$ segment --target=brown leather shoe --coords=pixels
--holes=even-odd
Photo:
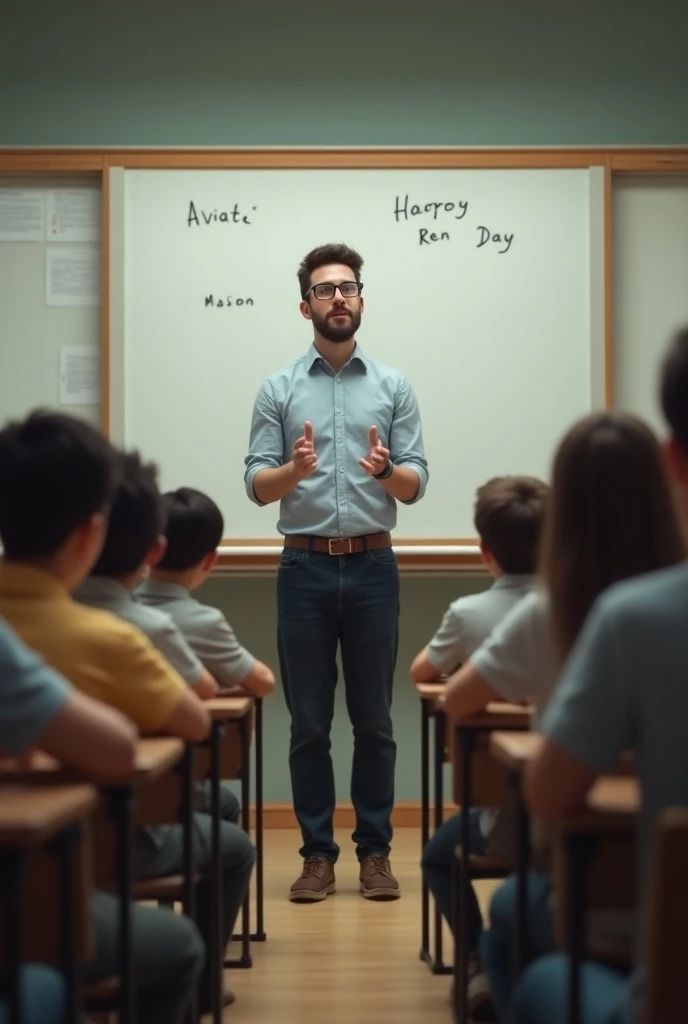
[[[333,864],[321,857],[307,857],[304,861],[303,869],[301,874],[291,887],[289,898],[292,902],[309,902],[322,901],[330,894],[335,893],[335,877]]]
[[[360,878],[360,890],[364,898],[375,900],[392,900],[400,898],[401,894],[399,883],[392,873],[389,858],[383,855],[372,855],[361,861]]]

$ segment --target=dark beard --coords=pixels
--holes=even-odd
[[[356,312],[349,312],[350,320],[340,326],[332,319],[326,316],[320,316],[316,314],[311,309],[311,316],[314,326],[320,335],[327,340],[334,343],[340,343],[348,341],[353,337],[360,326],[361,320],[361,314],[360,310]]]

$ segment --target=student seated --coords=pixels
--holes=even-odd
[[[73,595],[80,603],[111,612],[140,629],[201,699],[213,698],[217,693],[216,685],[169,616],[162,612],[146,608],[134,599],[133,591],[148,570],[158,562],[165,550],[163,505],[157,483],[157,469],[152,464],[144,465],[137,452],[122,453],[118,487],[110,508],[106,537],[99,557],[88,578],[75,588]]]
[[[688,568],[685,564],[613,587],[595,603],[541,723],[546,742],[526,777],[526,796],[532,812],[542,819],[554,821],[580,806],[598,774],[613,772],[623,751],[634,749],[642,803],[638,826],[640,917],[637,933],[637,967],[631,978],[596,963],[583,965],[581,1024],[625,1024],[646,1019],[643,1010],[643,960],[647,952],[647,895],[650,890],[652,834],[657,814],[670,807],[688,807],[688,634],[685,627],[688,604]],[[662,407],[671,432],[666,461],[675,489],[681,514],[688,523],[688,332],[686,328],[674,339],[663,366],[661,388]],[[515,995],[512,1019],[521,1024],[565,1024],[567,1017],[567,961],[562,956],[538,959],[526,972]]]
[[[206,699],[214,697],[218,690],[217,683],[190,647],[172,618],[162,610],[146,606],[135,599],[134,589],[147,571],[157,563],[165,551],[166,542],[163,535],[165,516],[162,498],[157,483],[157,468],[151,464],[144,464],[136,452],[122,453],[119,481],[110,509],[106,536],[102,550],[88,578],[73,590],[74,599],[85,605],[110,612],[139,628],[200,697]],[[240,816],[240,805],[230,786],[222,785],[220,792],[222,818],[237,824]],[[210,810],[210,784],[206,783],[199,791],[199,810]]]
[[[0,703],[0,750],[5,757],[19,758],[38,748],[65,764],[84,772],[104,783],[116,783],[130,774],[134,763],[135,729],[121,714],[75,689],[32,651],[0,619],[0,673],[2,696]],[[201,973],[204,957],[203,943],[192,921],[165,911],[133,904],[132,913],[134,971],[137,982],[135,1007],[139,1024],[181,1024],[192,987]],[[43,965],[27,965],[22,973],[24,1024],[65,1024],[64,1009],[65,988],[60,974]],[[87,981],[100,981],[118,974],[119,902],[111,895],[98,892],[92,896],[95,946],[94,958],[86,968]],[[0,1003],[0,1022],[7,1021]]]
[[[98,558],[107,530],[107,512],[114,495],[121,462],[109,444],[93,427],[75,418],[57,413],[37,412],[0,430],[0,539],[4,547],[4,559],[0,567],[0,611],[23,639],[82,691],[124,712],[145,733],[166,733],[196,743],[209,733],[210,720],[199,698],[138,629],[109,613],[79,605],[69,595],[86,577]],[[256,853],[247,835],[233,824],[221,822],[223,871],[224,943],[228,940],[248,886]],[[142,880],[182,871],[182,826],[172,825],[138,834],[147,842],[136,851],[135,875]],[[209,867],[211,819],[200,813],[195,817],[196,863],[202,873]],[[198,889],[197,918],[202,935],[209,937],[212,920],[210,880],[204,875]],[[201,983],[200,1004],[207,1008],[210,996],[206,973]]]
[[[619,413],[594,413],[575,424],[564,437],[554,458],[552,493],[545,518],[540,566],[543,586],[524,598],[499,624],[490,637],[448,682],[445,711],[455,722],[482,711],[490,701],[501,698],[512,701],[533,699],[537,724],[555,686],[560,671],[597,596],[615,582],[677,563],[685,556],[684,542],[663,472],[659,447],[652,430],[634,417]],[[516,899],[513,877],[497,890],[490,907],[490,929],[482,934],[481,953],[500,1020],[505,1020],[511,995],[513,933],[504,927],[504,903]],[[529,951],[544,952],[554,944],[548,907],[551,891],[548,874],[532,871],[529,883]]]
[[[473,521],[479,538],[482,558],[494,582],[488,590],[452,601],[433,640],[414,658],[410,675],[417,682],[427,681],[449,673],[466,661],[508,611],[534,586],[539,537],[548,490],[547,485],[535,478],[514,476],[491,479],[477,491]],[[452,889],[452,874],[455,848],[460,842],[460,817],[458,813],[443,823],[426,845],[422,860],[424,878],[442,914],[454,931],[454,903]],[[472,852],[476,854],[512,858],[511,815],[490,808],[472,808],[468,817]],[[470,953],[469,1011],[480,1020],[480,1005],[489,998],[486,982],[480,971],[476,953],[483,924],[476,893],[472,890],[468,912]]]
[[[163,495],[166,518],[165,533],[166,547],[161,557],[151,569],[148,580],[136,591],[137,599],[143,604],[164,611],[173,619],[193,651],[223,690],[239,686],[248,693],[258,697],[268,696],[274,688],[275,678],[271,670],[240,645],[233,630],[220,610],[200,602],[191,594],[204,582],[216,563],[218,547],[224,534],[224,521],[220,510],[211,498],[199,491],[186,487]]]

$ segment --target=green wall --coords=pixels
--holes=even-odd
[[[393,717],[398,748],[397,765],[397,799],[416,800],[420,797],[420,711],[414,688],[408,677],[408,667],[414,655],[430,638],[450,600],[460,595],[481,589],[490,584],[487,577],[472,579],[422,579],[402,576],[400,631],[400,646],[393,704]],[[222,608],[241,641],[259,657],[277,669],[276,634],[275,579],[226,580],[212,578],[199,592],[199,598]],[[290,788],[288,768],[289,719],[280,687],[265,703],[265,795],[267,801],[290,801]],[[352,737],[344,701],[343,679],[340,673],[332,738],[338,800],[348,800]]]
[[[679,144],[688,142],[687,5],[683,0],[399,0],[318,4],[289,0],[256,0],[243,4],[230,0],[81,0],[2,0],[0,15],[0,145],[479,145]]]
[[[0,146],[463,145],[471,146],[688,144],[688,5],[682,0],[501,0],[435,0],[331,4],[256,0],[244,6],[230,0],[119,0],[115,3],[62,0],[2,0],[0,7]],[[429,638],[450,598],[485,585],[485,580],[425,580],[403,579],[401,641],[394,710],[399,747],[397,796],[403,800],[418,798],[419,714],[406,669],[413,654]],[[275,665],[274,580],[210,581],[204,596],[224,609],[246,645]],[[287,765],[288,720],[280,692],[266,707],[266,798],[272,801],[289,800]],[[340,799],[346,799],[351,737],[340,691],[333,740]]]

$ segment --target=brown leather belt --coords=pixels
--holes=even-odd
[[[350,538],[327,538],[315,536],[293,535],[285,536],[284,547],[311,551],[333,555],[342,555],[358,553],[392,547],[392,540],[390,532],[384,532]]]

